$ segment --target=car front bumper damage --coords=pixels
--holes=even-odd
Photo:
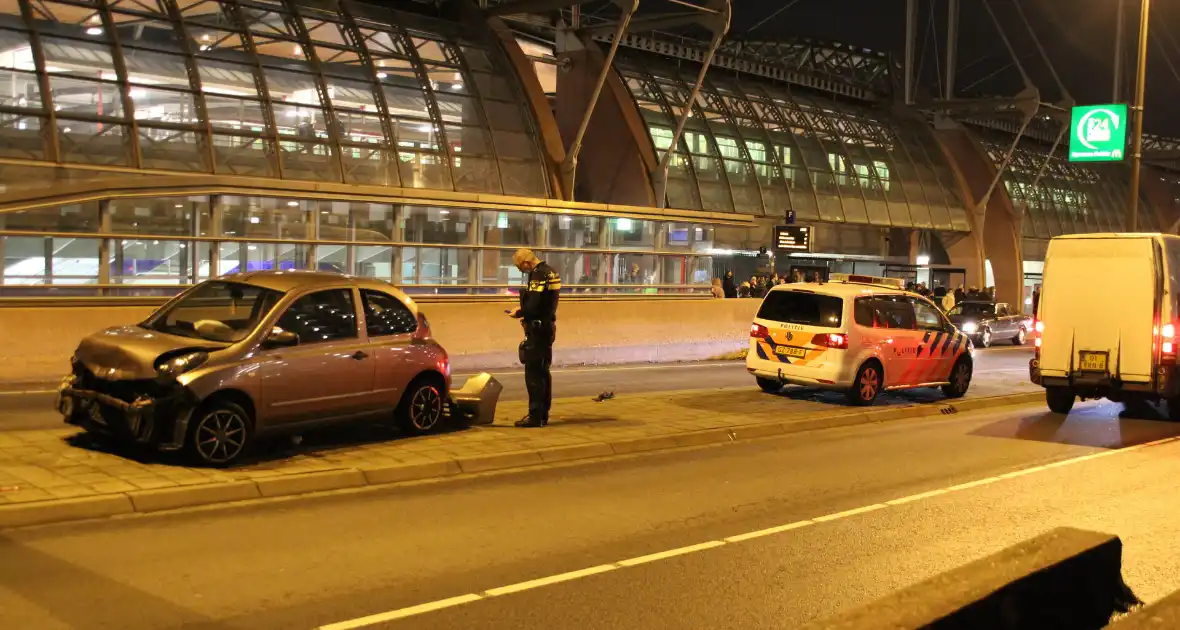
[[[163,391],[153,396],[145,393],[119,396],[103,391],[101,387],[88,387],[75,375],[69,375],[59,384],[56,407],[67,423],[94,432],[107,434],[138,444],[152,445],[160,450],[177,450],[183,447],[189,419],[196,404],[196,399],[186,388],[175,382],[154,387]]]

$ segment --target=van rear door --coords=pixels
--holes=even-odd
[[[1153,373],[1153,348],[1159,267],[1154,240],[1149,236],[1069,238],[1052,239],[1047,252],[1038,318],[1043,324],[1040,372],[1049,377],[1102,378],[1108,376],[1131,382],[1151,382]]]

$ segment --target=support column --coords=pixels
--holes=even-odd
[[[481,284],[482,268],[488,262],[484,259],[489,250],[470,249],[467,284],[476,285]],[[472,245],[479,245],[482,232],[482,211],[474,208],[471,212],[472,219],[469,228],[467,244]],[[498,269],[499,250],[494,250],[496,268]]]
[[[6,238],[4,236],[0,236],[0,286],[3,286],[5,281],[5,275],[6,267],[4,251],[6,242]],[[5,229],[6,216],[0,212],[0,231]]]
[[[960,16],[959,0],[948,0],[947,43],[945,78],[945,90],[944,99],[949,100],[954,99],[954,87],[956,78],[957,50]],[[1124,0],[1119,0],[1120,4]]]
[[[358,274],[357,266],[356,245],[350,245],[345,246],[345,265],[346,273],[351,274]],[[348,242],[356,242],[356,220],[355,213],[350,203],[347,219],[347,226],[346,233]]]
[[[917,0],[906,0],[906,21],[905,28],[906,36],[904,74],[904,97],[906,105],[913,104],[914,67],[915,59],[918,13]]]
[[[98,255],[98,285],[112,285],[110,268],[111,250],[112,241],[109,235],[111,231],[111,219],[109,209],[109,201],[99,201],[99,233],[104,235],[104,239],[100,240]],[[121,278],[123,266],[123,249],[120,243],[115,250],[115,263],[119,269]],[[100,294],[107,294],[107,289],[100,290]]]
[[[222,221],[224,204],[220,195],[215,195],[210,197],[210,235],[216,238],[222,236]],[[220,275],[219,265],[220,259],[220,243],[217,239],[201,244],[207,248],[209,263],[208,277],[215,278]]]
[[[404,259],[403,254],[403,247],[399,245],[395,245],[392,250],[391,257],[391,268],[389,281],[395,285],[399,285],[403,283],[402,275],[403,263]],[[404,228],[405,206],[394,206],[394,218],[391,239],[394,243],[400,243],[404,241]]]

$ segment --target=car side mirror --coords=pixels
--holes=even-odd
[[[272,331],[263,342],[263,346],[267,348],[293,347],[299,345],[299,337],[295,332],[281,331]]]

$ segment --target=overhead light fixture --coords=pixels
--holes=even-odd
[[[299,205],[299,201],[291,200],[293,201],[288,201],[287,204],[290,207],[295,207]]]
[[[930,256],[926,255],[920,255],[916,257],[916,264],[919,266],[928,266],[930,263]]]
[[[175,204],[174,208],[182,208],[183,206],[183,204]]]
[[[252,224],[256,224],[260,223],[260,218],[256,216],[252,216],[254,217],[250,217],[250,223]]]
[[[101,27],[89,27],[86,31],[86,35],[97,36],[102,35],[104,31]]]
[[[376,76],[380,79],[384,79],[388,77],[387,73],[383,72],[378,72]]]

